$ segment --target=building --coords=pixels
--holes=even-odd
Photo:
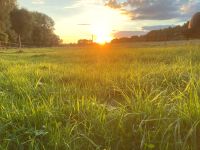
[[[88,45],[93,44],[93,41],[92,40],[82,39],[78,41],[78,44],[81,45]]]

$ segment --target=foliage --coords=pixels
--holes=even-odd
[[[0,0],[0,32],[5,32],[9,29],[10,25],[9,15],[12,10],[16,5],[15,6],[16,1],[14,0]]]
[[[31,12],[27,10],[22,8],[22,9],[17,8],[15,0],[0,0],[0,28],[1,38],[5,42],[4,37],[8,37],[9,41],[12,42],[18,42],[18,36],[20,36],[23,44],[30,46],[55,46],[60,44],[60,40],[58,36],[54,34],[54,21],[48,16],[44,14],[37,12]]]
[[[189,32],[191,37],[194,38],[200,38],[200,12],[199,12],[195,14],[192,18],[190,22],[190,26],[189,24],[190,31]]]
[[[53,33],[54,27],[54,21],[48,16],[44,14],[37,12],[32,12],[33,22],[32,21],[33,26],[32,33],[32,40],[34,44],[34,45],[43,46],[49,46],[58,45],[60,41],[59,37]]]
[[[5,42],[9,41],[8,40],[8,36],[7,32],[9,31],[11,24],[10,26],[10,22],[9,15],[12,10],[15,6],[15,0],[0,0],[0,41]]]
[[[24,9],[16,9],[11,12],[11,17],[12,29],[14,29],[16,33],[22,37],[22,41],[29,44],[29,45],[38,46],[54,46],[59,45],[60,40],[58,36],[54,34],[54,21],[48,16],[42,13],[36,12],[30,12]]]
[[[12,23],[12,29],[19,35],[20,35],[23,42],[29,42],[31,41],[32,27],[32,17],[30,13],[30,12],[25,9],[17,9],[17,8],[13,10],[10,15],[11,25]]]
[[[0,42],[7,42],[8,40],[8,35],[4,33],[2,33],[0,31]]]

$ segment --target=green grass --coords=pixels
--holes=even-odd
[[[66,48],[24,49],[22,53],[16,53],[16,50],[2,50],[0,54],[0,149],[55,149],[91,150],[95,149],[104,150],[135,150],[140,149],[149,150],[153,149],[172,150],[191,150],[200,149],[200,46],[199,41],[188,42],[152,43],[128,44],[115,45],[100,47]]]

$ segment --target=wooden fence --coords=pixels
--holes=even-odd
[[[20,49],[20,44],[19,43],[9,42],[0,41],[0,49],[12,49],[10,48],[16,49]],[[33,46],[29,43],[25,43],[24,41],[21,45],[21,48],[32,48],[35,46]]]

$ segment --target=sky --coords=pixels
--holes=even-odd
[[[58,34],[65,43],[74,43],[81,39],[91,39],[93,34],[94,40],[99,43],[108,42],[114,38],[127,37],[134,35],[140,35],[145,33],[151,30],[165,28],[170,26],[181,25],[190,19],[192,15],[200,10],[200,0],[18,0],[18,4],[20,8],[25,8],[32,11],[38,11],[46,14],[52,18],[55,22],[55,33]]]

